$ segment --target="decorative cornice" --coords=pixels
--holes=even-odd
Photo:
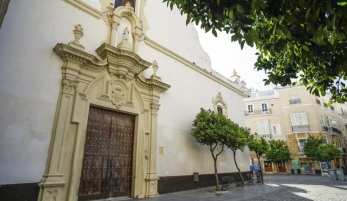
[[[0,29],[5,15],[7,12],[8,7],[10,2],[10,0],[1,0],[0,3]]]
[[[124,50],[119,49],[113,46],[104,43],[96,50],[97,54],[103,59],[107,59],[108,63],[108,69],[110,74],[113,74],[121,78],[130,79],[132,78],[137,74],[146,69],[152,64],[142,59],[138,56],[138,55],[130,51]]]
[[[80,0],[62,0],[70,4],[87,13],[91,15],[96,18],[100,19],[102,15],[102,12],[97,10],[97,9],[94,8],[85,3]]]
[[[103,60],[99,60],[94,56],[76,48],[60,43],[58,43],[53,49],[63,60],[65,63],[69,59],[75,60],[80,66],[80,67],[88,69],[94,71],[100,71],[106,67],[107,61]]]
[[[160,80],[155,79],[151,78],[149,79],[145,78],[141,73],[136,76],[136,81],[138,84],[144,88],[150,87],[148,88],[158,91],[160,93],[161,93],[167,90],[171,87],[170,85],[160,81]]]
[[[183,57],[177,54],[161,45],[155,42],[147,37],[145,37],[144,40],[146,44],[155,49],[178,61],[187,66],[191,68],[201,74],[207,77],[229,89],[235,92],[240,95],[243,95],[243,92],[239,89],[236,88],[225,81],[213,75],[196,65],[192,63]]]

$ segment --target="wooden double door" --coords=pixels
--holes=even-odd
[[[89,113],[84,151],[79,190],[79,200],[88,200],[101,199],[122,196],[130,196],[132,182],[132,162],[133,154],[134,134],[135,116],[102,109],[94,107],[91,107]]]

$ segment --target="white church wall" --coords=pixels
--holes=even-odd
[[[193,63],[193,62],[202,68],[208,70],[206,71],[211,71],[211,62],[209,57],[206,52],[202,49],[199,41],[198,34],[192,23],[186,26],[186,16],[181,16],[179,11],[175,8],[171,11],[166,5],[166,3],[162,3],[162,1],[147,1],[147,5],[145,7],[145,14],[148,21],[149,26],[149,30],[147,30],[146,35],[151,39],[172,51],[178,54],[183,56],[187,59]],[[158,20],[159,16],[162,20]]]
[[[107,37],[107,27],[103,21],[91,16],[61,0],[57,1],[35,0],[37,1],[11,1],[4,21],[0,30],[0,46],[1,50],[0,59],[1,63],[0,84],[0,184],[22,183],[39,182],[42,177],[46,163],[47,156],[61,81],[61,67],[63,62],[53,51],[53,47],[58,43],[68,43],[74,39],[72,31],[77,23],[84,27],[84,35],[80,41],[85,47],[87,52],[93,53]]]
[[[190,134],[193,120],[201,108],[213,110],[212,98],[216,96],[220,92],[224,100],[228,105],[228,118],[245,127],[244,121],[242,103],[242,96],[219,84],[213,80],[157,51],[145,45],[141,45],[139,49],[141,56],[150,61],[156,59],[159,66],[157,73],[161,78],[171,85],[170,89],[162,94],[160,102],[161,106],[158,115],[158,149],[163,146],[164,154],[158,154],[158,176],[168,176],[189,175],[196,171],[202,174],[210,174],[214,172],[213,167],[213,161],[208,147],[199,145]],[[230,150],[226,150],[218,159],[218,166],[219,172],[233,172],[237,171],[233,161],[232,155]],[[247,171],[249,163],[249,155],[247,151],[246,152],[237,154],[239,165],[242,171]]]

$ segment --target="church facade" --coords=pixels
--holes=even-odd
[[[200,46],[197,33],[192,24],[185,26],[185,16],[181,16],[178,10],[171,11],[167,6],[159,1],[135,0],[126,1],[102,0],[38,0],[34,1],[9,1],[7,11],[1,16],[0,41],[1,82],[0,95],[0,186],[0,196],[7,200],[13,194],[31,200],[55,200],[59,201],[94,200],[120,196],[139,198],[152,197],[165,193],[213,185],[213,162],[208,148],[198,144],[190,134],[193,120],[201,107],[221,113],[244,127],[242,91],[245,86],[236,73],[228,79],[213,70],[208,56]],[[220,173],[233,173],[237,171],[231,153],[228,149],[218,158],[218,169]],[[250,158],[247,150],[236,155],[242,172],[248,171]],[[200,173],[200,182],[193,182],[193,172]]]

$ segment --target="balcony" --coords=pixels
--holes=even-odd
[[[304,146],[299,146],[298,149],[299,154],[300,153],[304,153]]]
[[[339,129],[332,127],[326,126],[322,126],[324,131],[338,134],[342,135],[341,129],[340,131]]]
[[[309,131],[309,125],[300,125],[298,126],[292,126],[293,133],[294,132],[304,132]]]
[[[271,134],[256,134],[258,135],[254,135],[256,139],[259,138],[263,137],[266,141],[270,141],[271,139]]]
[[[299,98],[295,98],[297,99],[291,99],[289,100],[290,104],[300,104],[301,103],[301,99]]]
[[[268,109],[266,110],[268,111],[258,110],[253,110],[253,112],[245,111],[244,110],[244,115],[246,116],[255,115],[259,115],[270,114],[272,113],[270,108]]]

